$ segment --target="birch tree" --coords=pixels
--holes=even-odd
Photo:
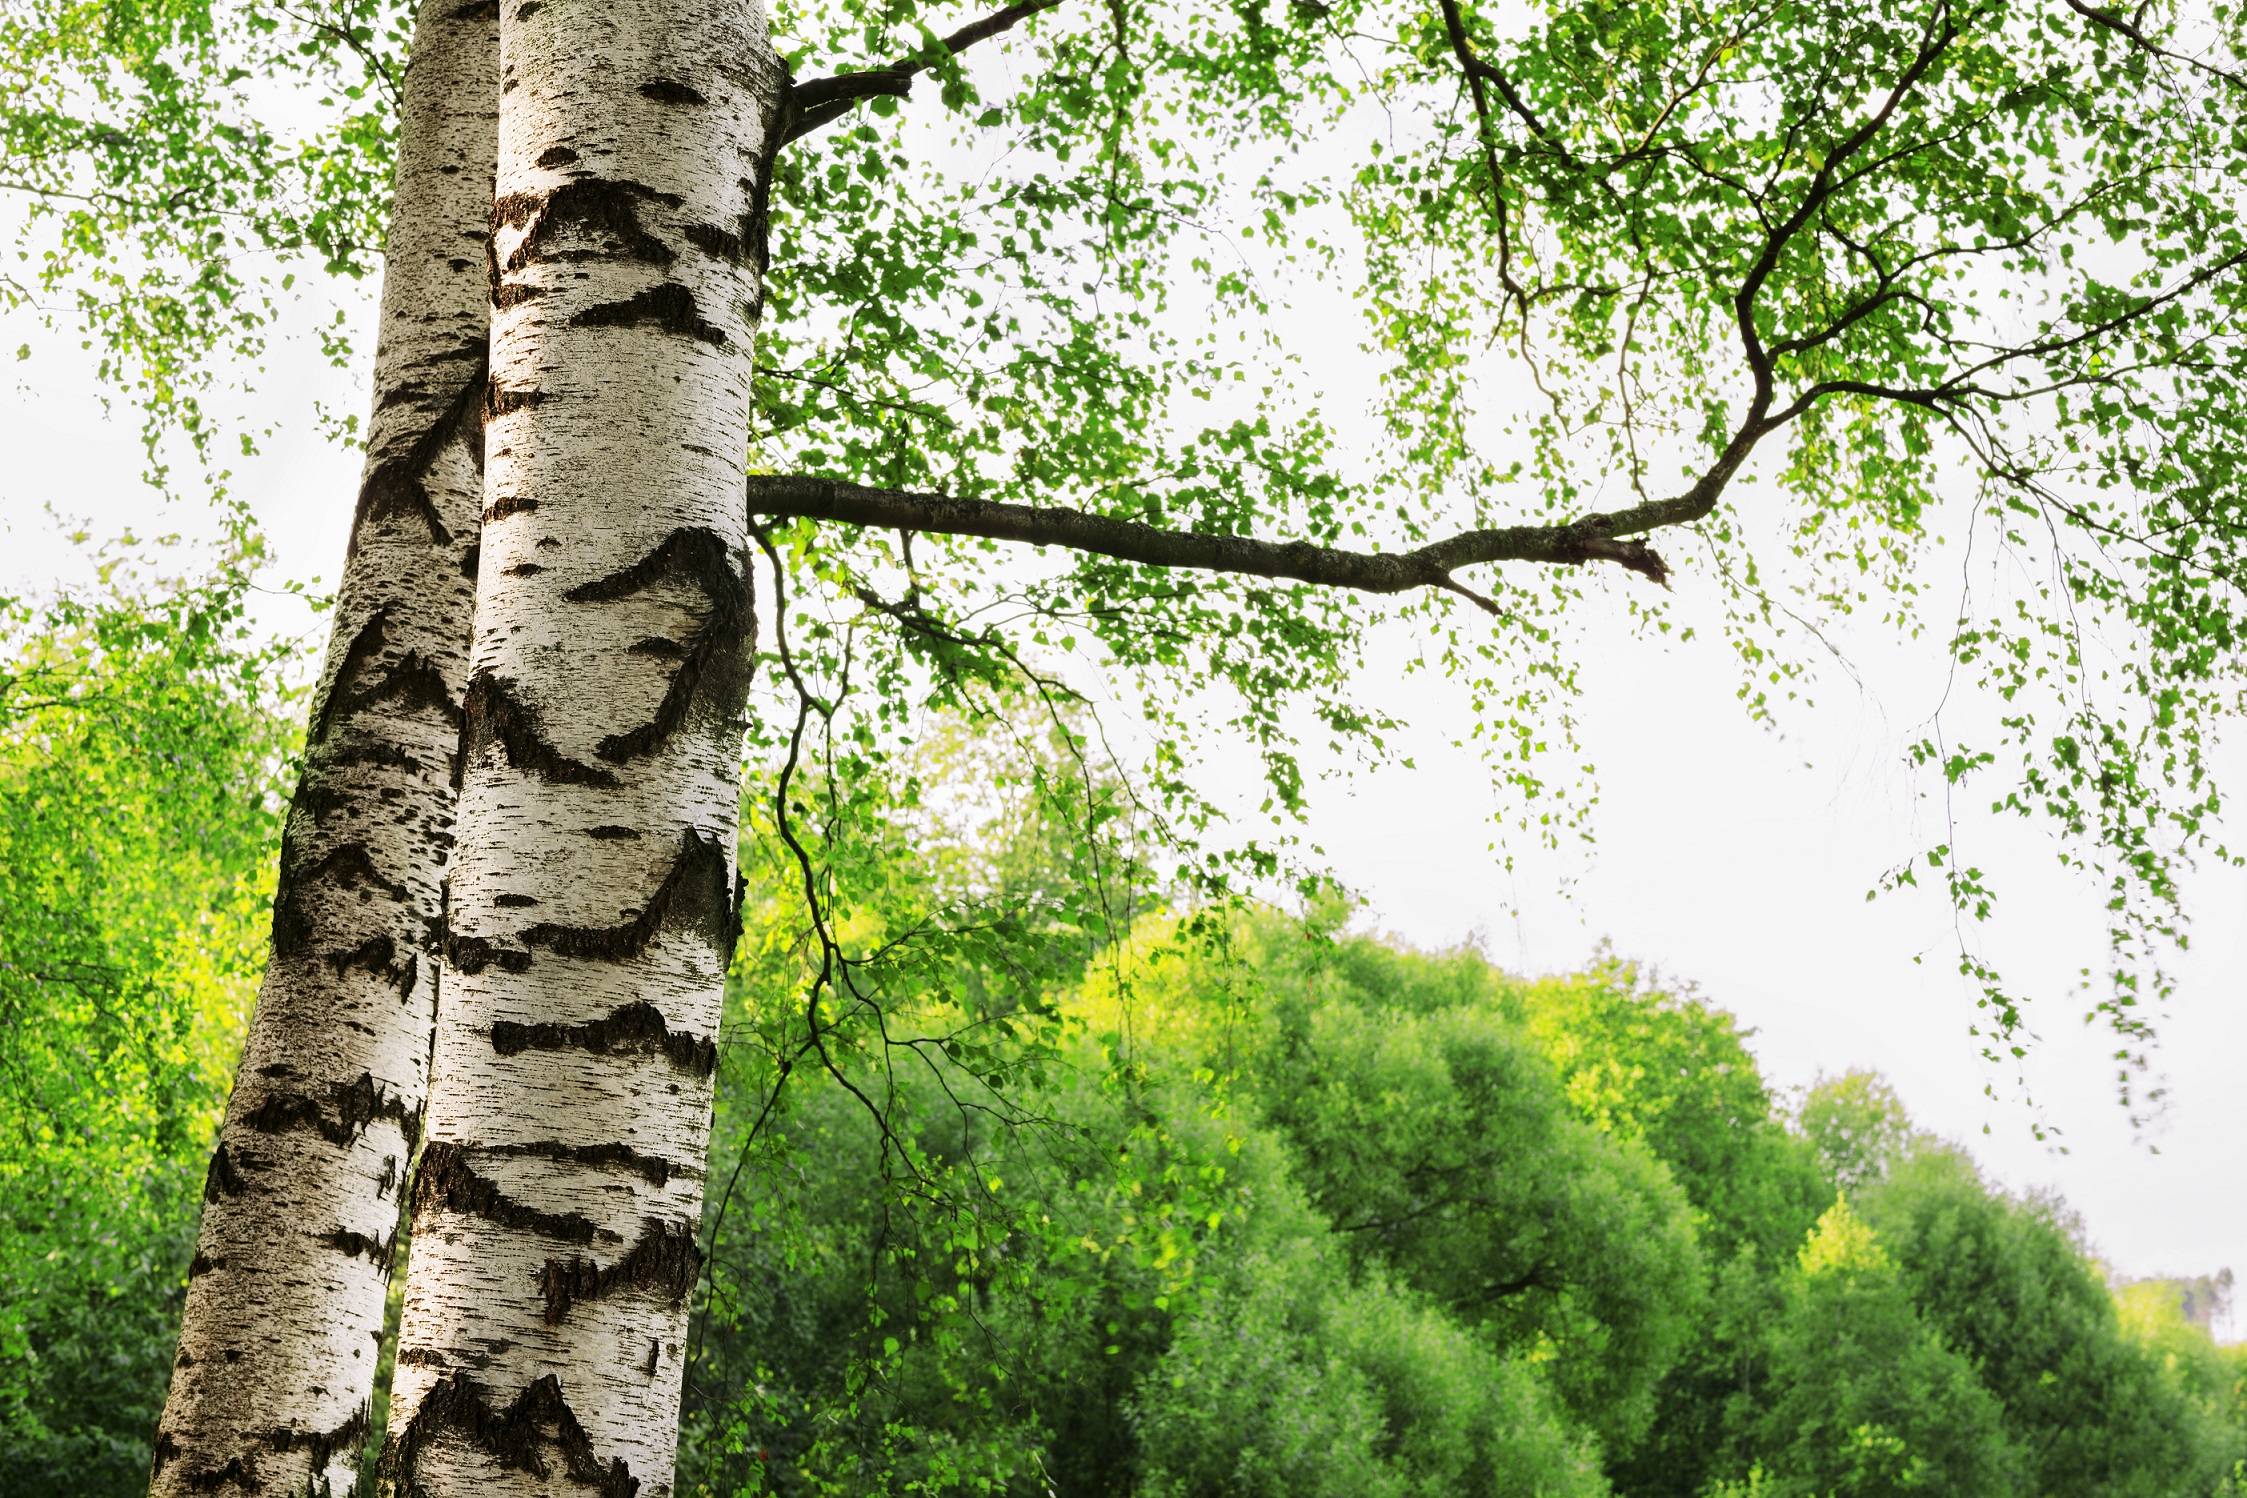
[[[769,168],[785,81],[754,10],[653,1],[599,12],[524,4],[502,14],[499,167],[491,243],[494,326],[482,567],[462,751],[464,780],[429,1133],[414,1184],[414,1244],[382,1475],[399,1492],[543,1491],[559,1480],[617,1495],[667,1493],[677,1426],[685,1300],[694,1278],[720,996],[731,951],[741,720],[752,648],[743,479]]]
[[[356,1482],[382,1340],[396,1226],[424,1115],[471,616],[478,568],[488,313],[483,265],[497,96],[495,17],[490,9],[439,0],[423,6],[402,97],[395,205],[388,247],[366,464],[330,640],[281,855],[271,952],[209,1172],[173,1382],[155,1442],[152,1493],[348,1491]]]

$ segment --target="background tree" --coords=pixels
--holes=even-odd
[[[1976,1494],[2017,1490],[2019,1459],[1994,1398],[1977,1378],[1974,1365],[1925,1324],[1880,1243],[1843,1200],[1830,1209],[1803,1248],[1783,1316],[1774,1329],[1769,1357],[1773,1396],[1756,1425],[1755,1442],[1767,1455],[1757,1468],[1778,1475],[1753,1487],[1778,1493],[1888,1495],[1930,1490]]]
[[[60,1494],[131,1493],[145,1484],[156,1417],[164,1399],[205,1166],[261,957],[294,707],[271,686],[281,652],[246,639],[243,608],[251,557],[201,583],[129,581],[124,558],[104,559],[115,590],[37,608],[10,602],[0,623],[0,1007],[0,1372],[0,1488]]]
[[[1618,963],[1536,983],[1509,979],[1471,951],[1423,955],[1337,929],[1344,911],[1151,913],[1120,943],[1032,893],[1072,881],[1020,862],[1023,820],[1076,821],[1082,801],[989,792],[1018,762],[1003,726],[981,751],[916,757],[909,775],[841,777],[859,799],[897,785],[893,804],[797,790],[833,947],[801,901],[803,867],[791,856],[746,864],[749,915],[721,1061],[708,1277],[697,1312],[681,1478],[723,1491],[1277,1491],[1329,1483],[1379,1491],[1885,1491],[1918,1481],[1996,1495],[2033,1480],[2046,1417],[2010,1393],[2024,1377],[2074,1413],[2078,1442],[2118,1490],[2209,1494],[2247,1438],[2217,1390],[2228,1356],[2170,1312],[2146,1323],[2039,1313],[2000,1359],[1965,1338],[1892,1211],[1923,1169],[1952,1186],[1951,1212],[2029,1225],[1979,1257],[2009,1277],[2090,1287],[2116,1316],[2095,1266],[2048,1208],[1994,1190],[1895,1116],[1898,1151],[1847,1206],[1798,1122],[1883,1089],[1853,1077],[1788,1108],[1774,1104],[1723,1011]],[[1650,1236],[1643,1211],[1614,1211],[1615,1159],[1682,1156],[1712,1114],[1695,1096],[1761,1121],[1728,1132],[1731,1166],[1771,1171],[1770,1211],[1744,1234],[1690,1208],[1689,1178],[1653,1162],[1643,1190],[1683,1220]],[[1479,1105],[1485,1127],[1542,1141],[1538,1179],[1508,1180],[1509,1149],[1459,1170],[1451,1120]],[[1036,927],[1047,964],[994,980],[981,945],[1001,909]],[[1566,1242],[1551,1288],[1476,1296],[1510,1252]],[[1373,1233],[1347,1214],[1409,1187],[1430,1226]],[[1691,1078],[1639,1063],[1690,1047],[1712,1063]],[[1496,1052],[1508,1060],[1507,1086],[1478,1092],[1474,1065]],[[2019,1291],[1981,1278],[1962,1300],[2019,1301]],[[1644,1129],[1608,1154],[1599,1118]],[[857,987],[820,990],[814,975],[831,963]],[[1641,1399],[1633,1418],[1583,1390]],[[928,808],[1006,808],[992,822]],[[1595,1057],[1604,1088],[1570,1087]]]

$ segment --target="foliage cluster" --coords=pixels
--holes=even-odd
[[[129,587],[43,606],[8,601],[0,641],[0,1118],[0,1491],[62,1494],[138,1491],[166,1384],[208,1151],[263,956],[289,730],[273,696],[274,652],[251,647],[243,635],[247,556],[210,582],[148,594]]]
[[[989,747],[950,733],[915,761],[901,801],[848,819],[891,829],[878,853],[750,867],[750,937],[731,993],[704,1287],[696,1316],[681,1483],[706,1494],[980,1492],[1106,1495],[1501,1494],[1864,1498],[1909,1492],[2215,1495],[2247,1451],[2239,1353],[2213,1344],[2164,1291],[2117,1300],[2062,1205],[1993,1188],[1963,1153],[1917,1132],[1877,1078],[1851,1073],[1790,1102],[1772,1096],[1730,1015],[1616,960],[1562,979],[1510,979],[1472,950],[1423,955],[1345,929],[1348,903],[1329,895],[1296,918],[1240,904],[1090,921],[1052,897],[1074,879],[1040,859],[1039,820],[1081,816],[1085,779],[1013,777],[995,794]],[[995,909],[1044,934],[1042,965],[1000,972],[971,943]],[[856,1008],[817,980],[821,966],[854,965],[881,1001]],[[826,872],[830,930],[811,930],[799,885],[806,867]],[[925,809],[946,797],[980,813],[931,822]],[[1058,739],[1018,763],[1066,763]]]

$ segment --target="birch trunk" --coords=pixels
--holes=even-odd
[[[483,258],[496,140],[498,37],[493,7],[433,0],[421,9],[404,86],[366,465],[302,774],[285,832],[269,960],[208,1177],[173,1380],[155,1441],[152,1494],[348,1492],[355,1486],[382,1333],[398,1205],[423,1116],[477,561],[488,318]]]
[[[413,1244],[381,1484],[399,1494],[595,1493],[660,1498],[672,1489],[687,1295],[694,1281],[718,1022],[734,934],[734,856],[743,710],[753,652],[744,491],[753,333],[761,306],[764,192],[784,80],[756,10],[735,0],[619,0],[600,8],[511,0],[503,17],[499,169],[493,224],[493,385],[483,542],[445,978],[427,1139],[413,1195]]]

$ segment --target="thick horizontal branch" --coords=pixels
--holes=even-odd
[[[782,135],[782,145],[800,138],[849,113],[863,98],[909,95],[912,78],[927,69],[925,61],[908,56],[879,69],[838,74],[793,85],[790,91],[790,121]],[[1061,0],[1025,0],[966,25],[942,40],[941,44],[946,53],[956,54],[977,43],[1006,32],[1025,18],[1061,4]]]
[[[1649,545],[1628,535],[1700,518],[1714,501],[1697,489],[1682,499],[1649,503],[1615,514],[1595,514],[1561,525],[1473,529],[1423,547],[1396,553],[1364,553],[1313,544],[1170,530],[1064,507],[1037,507],[865,487],[806,475],[755,475],[746,482],[750,512],[783,517],[803,517],[895,530],[978,537],[1063,548],[1151,566],[1290,580],[1369,593],[1394,594],[1430,586],[1460,592],[1495,612],[1494,607],[1456,582],[1452,574],[1461,567],[1504,560],[1569,565],[1608,561],[1665,585],[1671,569]]]

